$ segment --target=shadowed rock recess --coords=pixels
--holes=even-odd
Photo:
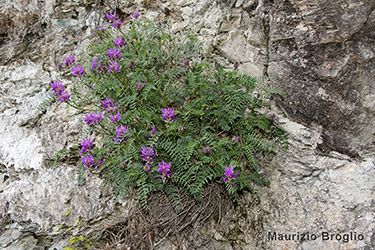
[[[55,65],[69,55],[80,58],[88,44],[94,41],[93,29],[105,23],[104,17],[106,12],[115,11],[126,26],[133,11],[139,10],[141,15],[155,21],[170,19],[173,30],[178,31],[194,26],[202,26],[203,55],[207,60],[231,70],[235,61],[240,61],[239,71],[254,76],[265,76],[271,87],[284,91],[285,97],[271,96],[272,109],[280,118],[280,127],[287,131],[290,145],[288,151],[280,150],[272,161],[259,160],[259,173],[271,181],[270,187],[257,187],[257,198],[249,193],[242,194],[227,230],[219,230],[216,217],[200,227],[200,234],[211,236],[211,240],[196,249],[273,249],[375,249],[375,164],[375,19],[375,0],[196,0],[162,0],[116,1],[68,0],[20,1],[0,0],[0,229],[0,249],[13,250],[62,249],[69,244],[71,231],[64,234],[52,230],[63,223],[71,227],[79,216],[88,226],[81,234],[87,235],[96,230],[121,221],[131,212],[132,200],[117,201],[99,188],[101,180],[92,177],[83,185],[77,185],[77,169],[78,155],[69,155],[50,166],[51,158],[64,147],[68,148],[76,143],[84,127],[81,114],[56,101],[40,112],[37,108],[52,92],[50,81],[61,80],[68,88],[73,84],[70,72],[57,73]],[[154,240],[159,243],[154,249],[177,249],[174,237]],[[70,209],[70,214],[65,218],[59,217]]]

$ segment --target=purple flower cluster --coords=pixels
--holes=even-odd
[[[153,147],[143,147],[142,146],[141,151],[142,149],[140,157],[144,157],[143,158],[142,160],[147,162],[146,163],[144,167],[143,166],[144,171],[149,172],[147,171],[151,170],[152,166],[153,158],[158,155],[154,153]]]
[[[113,60],[118,59],[124,58],[122,56],[122,53],[120,53],[120,49],[115,49],[109,48],[108,50],[108,54],[109,58]]]
[[[268,116],[268,118],[272,120],[273,121],[279,122],[279,120],[277,116],[274,112],[271,112]]]
[[[136,88],[137,91],[139,91],[145,86],[145,82],[144,81],[142,85],[142,82],[137,82],[135,83],[137,87]]]
[[[66,102],[67,104],[70,98],[70,93],[69,95],[67,91],[65,91],[61,93],[62,94],[58,96],[58,99],[62,102]]]
[[[120,142],[124,144],[126,144],[125,140],[126,140],[129,136],[130,131],[128,126],[125,126],[121,125],[120,127],[116,127],[116,131],[117,135],[115,139],[114,137],[113,140],[116,142]]]
[[[174,172],[170,173],[169,174],[171,166],[171,162],[167,163],[163,161],[161,162],[163,163],[158,163],[159,169],[156,171],[158,172],[162,174],[162,175],[154,177],[157,178],[162,178],[163,184],[165,184],[165,182],[166,178],[170,178],[171,174],[175,173]]]
[[[204,147],[202,147],[204,153],[206,153],[210,152],[210,147],[208,146]]]
[[[170,123],[174,120],[176,115],[174,110],[174,108],[164,108],[166,109],[161,109],[163,118],[163,120]]]
[[[96,125],[100,123],[103,119],[101,112],[100,113],[100,110],[98,114],[93,113],[89,115],[88,114],[83,118],[86,123],[86,124],[90,126],[91,124]]]
[[[110,114],[111,120],[112,124],[113,123],[117,122],[121,120],[120,113],[119,112],[115,115]]]
[[[234,174],[233,167],[233,165],[231,165],[229,169],[226,165],[225,173],[225,175],[226,176],[221,178],[225,181],[224,182],[230,181],[229,182],[236,179],[236,177],[239,173]],[[235,187],[235,184],[232,183],[232,186]]]
[[[141,149],[141,153],[140,157],[143,157],[143,159],[141,160],[152,163],[153,162],[153,158],[158,155],[154,153],[153,147],[142,147]]]
[[[93,149],[93,140],[90,138],[87,140],[83,138],[81,141],[81,147],[82,147],[79,151],[79,152],[81,155],[82,163],[85,167],[84,169],[91,167],[94,167],[94,159],[91,153],[90,155],[89,152],[90,151]],[[84,155],[87,154],[89,155]]]
[[[121,21],[120,19],[116,20],[115,21],[116,16],[115,18],[116,14],[114,13],[107,13],[106,15],[107,19],[111,24],[112,22],[112,26],[115,28],[118,28],[119,25],[121,25]]]
[[[184,65],[183,67],[186,68],[190,65],[189,60],[190,59],[185,59],[182,61]]]
[[[108,72],[113,73],[111,72],[117,71],[115,72],[120,72],[119,66],[117,62],[113,62],[113,63],[109,65]]]
[[[123,41],[121,37],[119,38],[113,40],[113,41],[116,47],[120,47],[119,48],[123,46],[126,46],[125,41]]]
[[[148,172],[150,169],[151,171],[152,165],[148,162],[144,165],[146,166],[143,166],[144,171]]]
[[[101,62],[97,61],[98,60],[97,58],[93,58],[93,61],[90,63],[92,63],[91,68],[94,72],[96,68],[98,71],[103,71],[103,66]],[[99,62],[99,67],[98,65]]]
[[[95,166],[94,165],[94,159],[92,155],[93,154],[90,154],[86,156],[85,155],[81,155],[82,161],[81,161],[82,163],[85,167],[85,169],[91,167]]]
[[[87,140],[83,138],[81,141],[81,145],[82,149],[80,150],[79,151],[80,154],[88,153],[88,151],[93,149],[93,140],[90,138]]]
[[[235,69],[239,69],[238,68],[240,64],[238,61],[235,61],[234,64]]]
[[[85,167],[84,169],[92,167],[93,168],[99,169],[100,166],[107,160],[103,159],[97,160],[95,163],[94,160],[93,155],[89,153],[93,148],[93,141],[90,137],[88,140],[84,139],[81,140],[81,150],[79,150],[79,152],[81,155],[82,163]]]
[[[66,57],[65,63],[66,65],[70,65],[74,63],[75,62],[75,58],[72,57],[74,56],[68,55],[70,56]]]
[[[112,24],[112,25],[114,28],[118,28],[121,24],[121,20],[119,19],[117,20],[115,20]]]
[[[237,143],[239,142],[239,137],[234,136],[232,139],[232,142],[236,141],[234,142]]]
[[[98,170],[106,160],[107,159],[100,159],[95,162],[94,163],[94,159],[91,153],[87,155],[81,155],[82,161],[81,160],[82,164],[86,167],[83,169],[90,168],[90,167],[93,168],[97,167],[95,168]]]
[[[111,101],[108,96],[107,99],[103,101],[101,101],[102,106],[104,106],[108,112],[112,113],[116,112],[116,104],[115,106],[116,101]]]
[[[134,13],[130,15],[135,19],[137,19],[138,18],[140,14],[139,15],[139,11],[134,11]]]
[[[51,82],[52,89],[56,92],[52,95],[56,95],[55,94],[59,96],[64,90],[64,87],[61,81],[53,81],[55,82]]]
[[[69,99],[70,99],[70,95],[69,95],[68,91],[64,91],[64,86],[63,86],[61,81],[55,81],[51,83],[52,89],[56,92],[52,95],[57,95],[59,100],[62,102],[64,102],[68,103]]]
[[[111,22],[115,21],[115,15],[117,14],[113,13],[107,13],[106,16],[108,21]]]
[[[81,78],[83,75],[85,71],[84,72],[84,67],[79,65],[75,66],[72,67],[73,73],[73,77],[77,77]]]

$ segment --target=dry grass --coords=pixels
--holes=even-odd
[[[166,194],[160,193],[154,193],[149,197],[148,202],[149,210],[142,209],[139,204],[137,212],[128,217],[123,221],[119,223],[107,226],[104,230],[112,244],[106,247],[107,250],[114,249],[152,249],[166,239],[168,239],[175,245],[177,249],[181,249],[183,240],[183,245],[189,249],[193,249],[205,245],[213,239],[213,232],[201,230],[205,223],[212,219],[215,224],[215,231],[221,231],[225,233],[229,229],[229,224],[234,213],[233,205],[225,189],[218,182],[212,182],[205,188],[203,197],[201,201],[194,200],[190,195],[182,194],[179,195],[180,203],[178,209],[174,207],[171,201]]]

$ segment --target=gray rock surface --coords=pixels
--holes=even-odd
[[[374,32],[373,26],[375,15],[374,9],[375,1],[296,1],[275,1],[270,9],[269,34],[269,63],[268,74],[277,76],[274,86],[285,91],[286,99],[279,101],[290,117],[310,125],[314,124],[323,126],[323,142],[320,148],[323,152],[336,151],[353,157],[374,154],[374,136],[368,136],[374,133],[373,91],[375,83],[372,77],[373,71]]]
[[[61,80],[69,88],[73,84],[70,72],[57,73],[55,65],[69,54],[80,59],[88,43],[93,42],[92,30],[104,23],[104,14],[116,8],[124,24],[130,20],[130,14],[135,10],[155,21],[170,19],[175,32],[195,25],[203,28],[201,38],[204,44],[204,56],[210,61],[232,70],[234,61],[240,61],[239,71],[255,76],[268,75],[272,86],[283,91],[286,98],[273,97],[274,111],[281,117],[280,126],[288,132],[290,150],[280,152],[271,162],[259,159],[260,173],[271,181],[271,187],[258,187],[257,194],[260,200],[248,193],[243,194],[228,234],[221,234],[213,224],[206,230],[215,237],[203,249],[375,249],[374,171],[375,163],[375,122],[374,41],[375,1],[345,0],[336,1],[318,0],[274,0],[200,1],[180,0],[107,1],[105,5],[96,1],[18,1],[0,0],[0,120],[0,225],[0,248],[9,250],[22,249],[61,249],[68,244],[69,235],[56,234],[52,229],[61,224],[72,226],[77,217],[87,221],[93,229],[119,220],[128,214],[131,201],[115,202],[110,196],[103,197],[99,179],[92,178],[83,185],[78,185],[76,178],[76,155],[62,159],[53,167],[48,164],[59,149],[71,147],[78,139],[84,125],[81,114],[56,102],[41,112],[36,108],[51,94],[50,81]],[[173,243],[167,240],[158,245],[159,249],[175,249]],[[342,237],[347,234],[353,237],[347,242],[336,239],[338,233]],[[301,235],[299,240],[285,240],[291,234]],[[59,217],[69,209],[73,209],[66,218]],[[323,240],[322,235],[326,231],[332,239]],[[283,240],[272,240],[274,233]],[[301,239],[304,232],[310,239]],[[316,234],[316,241],[310,238]]]

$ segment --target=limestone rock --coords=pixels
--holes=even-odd
[[[260,174],[271,181],[270,187],[257,187],[258,199],[245,191],[235,211],[235,219],[225,233],[219,232],[212,221],[207,230],[202,224],[202,233],[213,236],[213,240],[200,249],[346,249],[375,249],[374,201],[375,101],[374,63],[375,51],[375,0],[362,1],[356,0],[335,1],[321,0],[266,1],[262,0],[213,1],[201,0],[108,1],[104,4],[92,0],[30,2],[2,0],[0,14],[0,224],[3,229],[0,233],[0,248],[9,250],[22,249],[61,249],[68,244],[69,236],[63,237],[51,230],[60,224],[72,225],[78,215],[95,228],[103,228],[106,224],[120,220],[129,213],[130,199],[118,204],[112,197],[101,197],[100,180],[92,177],[82,186],[76,182],[78,155],[66,156],[54,166],[50,166],[50,159],[63,147],[69,148],[77,142],[84,126],[81,114],[57,102],[40,111],[36,108],[51,94],[50,81],[61,80],[69,89],[72,83],[70,69],[58,73],[55,65],[62,62],[68,54],[80,59],[88,44],[95,41],[92,31],[106,22],[104,13],[116,10],[126,27],[134,10],[140,10],[141,14],[156,21],[168,19],[176,32],[191,27],[200,27],[205,59],[233,70],[233,61],[240,61],[239,71],[254,76],[269,76],[271,85],[285,93],[285,98],[271,97],[273,108],[280,118],[279,126],[287,131],[290,144],[289,151],[280,150],[272,162],[258,158]],[[317,236],[317,240],[269,240],[269,233],[287,235],[308,233]],[[321,240],[324,232],[337,235],[352,234],[363,235],[363,240]],[[164,240],[155,249],[176,249],[172,242]],[[71,208],[72,213],[65,219],[58,217]],[[87,229],[86,234],[94,232]]]
[[[322,125],[324,129],[322,151],[327,152],[332,150],[352,156],[365,155],[374,151],[373,139],[362,135],[374,133],[374,115],[368,108],[368,101],[373,92],[368,89],[373,89],[375,81],[365,73],[373,74],[371,57],[372,59],[374,46],[366,41],[373,41],[374,1],[346,1],[342,2],[322,1],[316,1],[307,3],[303,1],[276,2],[270,8],[270,46],[268,74],[280,77],[278,81],[274,81],[274,86],[281,89],[285,92],[288,101],[281,101],[280,103],[292,118],[298,119],[308,124],[317,124]],[[286,81],[290,84],[282,84]]]

